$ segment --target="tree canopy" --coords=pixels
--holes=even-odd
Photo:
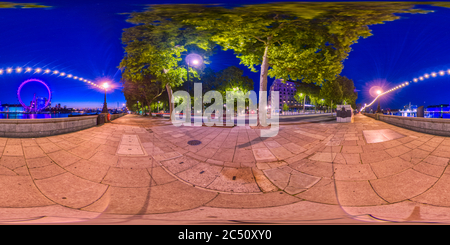
[[[133,83],[140,87],[156,86],[168,92],[170,101],[172,96],[172,87],[181,86],[187,77],[187,72],[191,72],[194,76],[198,77],[196,70],[191,68],[188,70],[182,57],[186,55],[193,50],[203,57],[204,62],[208,62],[208,56],[211,55],[213,45],[208,39],[207,35],[196,30],[192,27],[184,24],[171,18],[172,14],[166,13],[157,9],[150,11],[132,13],[127,21],[137,25],[124,30],[122,37],[122,41],[125,46],[125,54],[121,62],[119,67],[122,71],[122,80],[125,89],[127,83]],[[156,93],[146,97],[148,105],[162,93]],[[158,88],[150,90],[159,92]],[[172,112],[173,107],[169,106]]]
[[[351,45],[355,44],[360,37],[368,37],[372,35],[369,26],[395,20],[401,17],[395,14],[412,13],[425,13],[429,11],[414,9],[416,2],[383,2],[382,4],[374,2],[303,2],[299,3],[277,3],[250,5],[233,8],[228,8],[218,5],[151,5],[148,11],[141,13],[134,13],[129,21],[139,25],[123,37],[128,48],[127,55],[120,67],[127,68],[129,63],[136,68],[128,72],[139,79],[144,68],[163,83],[178,86],[186,72],[179,65],[181,55],[190,44],[205,50],[210,50],[213,43],[220,45],[223,50],[233,50],[240,62],[255,72],[260,72],[259,91],[267,91],[267,77],[311,83],[321,86],[328,81],[334,81],[343,69],[343,62],[351,50]],[[259,112],[263,112],[261,102]]]

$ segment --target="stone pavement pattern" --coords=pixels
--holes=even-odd
[[[248,222],[265,223],[355,223],[391,221],[396,222],[450,222],[450,172],[447,168],[450,157],[450,138],[424,134],[396,127],[358,114],[354,123],[342,123],[330,122],[281,125],[278,136],[270,138],[259,138],[259,130],[248,127],[176,127],[166,120],[127,115],[108,124],[64,135],[30,139],[0,138],[0,223],[50,223],[73,222],[109,223],[120,222],[158,224],[187,224]],[[188,145],[189,140],[200,140],[200,145]]]

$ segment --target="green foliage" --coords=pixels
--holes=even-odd
[[[306,95],[305,93],[300,92],[296,92],[294,96],[294,99],[298,102],[303,103],[304,99]]]
[[[212,51],[212,47],[217,43],[224,50],[233,50],[240,62],[254,72],[260,71],[260,91],[267,91],[267,76],[323,86],[326,100],[343,99],[348,103],[353,103],[354,95],[347,93],[351,86],[344,82],[341,86],[345,89],[333,95],[332,90],[339,91],[339,82],[333,82],[343,69],[342,61],[347,58],[353,44],[361,37],[365,38],[372,35],[369,26],[395,20],[400,17],[394,14],[407,13],[427,13],[427,11],[412,8],[419,2],[354,2],[301,2],[297,3],[275,3],[243,6],[234,8],[225,8],[218,5],[151,5],[148,11],[141,13],[133,13],[128,21],[139,25],[125,30],[123,38],[126,54],[120,66],[124,71],[124,79],[141,83],[146,79],[147,82],[160,81],[162,86],[168,84],[173,87],[180,86],[186,77],[186,70],[182,65],[182,55],[191,50],[204,51],[205,59]],[[318,99],[319,93],[315,90],[307,93],[312,102]],[[191,70],[196,78],[200,78],[196,71]]]
[[[325,82],[320,91],[320,97],[324,98],[326,104],[330,105],[331,103],[336,104],[350,104],[354,109],[356,106],[357,93],[353,91],[355,90],[354,84],[352,80],[347,78],[348,77],[337,76],[334,80]]]
[[[285,103],[283,106],[283,111],[288,111],[289,110],[289,106]]]
[[[174,13],[169,13],[155,9],[149,11],[132,13],[127,21],[137,25],[124,30],[122,37],[122,41],[125,46],[125,54],[121,62],[119,67],[122,71],[122,81],[124,88],[129,87],[135,87],[146,90],[139,96],[144,96],[147,104],[151,104],[155,99],[159,97],[167,87],[171,95],[171,88],[180,86],[187,78],[187,69],[183,57],[189,52],[195,51],[204,58],[205,62],[208,63],[207,55],[210,55],[212,47],[207,37],[196,31],[193,27],[187,26],[175,18],[171,18]],[[127,100],[136,97],[136,89],[124,89],[124,93]],[[194,77],[198,77],[197,71],[191,68],[189,71]]]
[[[339,84],[342,90],[342,98],[343,104],[348,104],[352,106],[352,108],[356,108],[356,100],[358,96],[357,92],[355,92],[355,88],[354,84],[352,80],[347,78],[348,77],[337,76],[336,80]]]

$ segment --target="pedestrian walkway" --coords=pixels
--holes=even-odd
[[[420,222],[450,222],[450,173],[447,169],[450,157],[450,138],[419,133],[390,125],[358,114],[354,123],[323,122],[281,125],[277,137],[259,138],[259,130],[248,127],[175,127],[166,119],[127,115],[108,124],[64,135],[30,139],[0,138],[0,194],[0,223],[61,223],[66,222],[152,224],[222,224],[246,222],[288,224],[321,223]],[[188,144],[195,139],[201,144]]]

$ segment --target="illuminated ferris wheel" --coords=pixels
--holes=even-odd
[[[23,107],[25,111],[30,112],[38,112],[42,110],[48,106],[51,100],[51,93],[50,89],[47,84],[42,81],[38,79],[29,79],[25,81],[19,86],[17,93],[17,96],[20,103]],[[30,104],[31,105],[26,105],[22,100],[20,93],[24,85],[31,82],[37,82],[43,84],[46,88],[48,92],[48,99],[44,102],[46,103],[38,103],[38,101],[35,95],[34,96]]]

